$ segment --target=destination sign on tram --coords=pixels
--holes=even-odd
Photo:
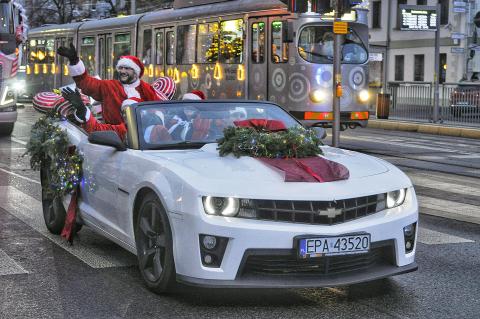
[[[404,31],[436,31],[437,19],[437,13],[435,7],[423,6],[412,6],[400,5],[401,25],[400,29]]]

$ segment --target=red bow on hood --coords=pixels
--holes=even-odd
[[[261,130],[273,132],[286,130],[287,128],[283,122],[279,120],[256,119],[248,119],[250,120],[246,120],[234,121],[234,124],[238,127],[249,127],[253,128],[258,131],[262,131]]]

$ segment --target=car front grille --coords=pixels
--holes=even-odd
[[[254,250],[247,251],[244,264],[240,276],[259,275],[333,275],[341,273],[363,270],[379,265],[394,265],[394,249],[393,244],[389,240],[388,245],[372,248],[368,253],[337,256],[333,256],[305,259],[298,259],[293,251],[287,254],[269,254],[265,255]]]
[[[333,201],[301,201],[279,200],[241,200],[238,217],[262,220],[320,225],[332,225],[349,221],[379,212],[385,209],[386,193],[381,194]]]

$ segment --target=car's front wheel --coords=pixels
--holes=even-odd
[[[168,218],[166,212],[157,196],[152,193],[145,195],[140,206],[135,226],[135,235],[139,268],[141,274],[148,288],[156,293],[162,293],[167,292],[172,289],[175,284],[175,277],[176,273],[175,268],[173,254],[172,234]]]
[[[10,136],[13,131],[14,127],[14,123],[2,123],[4,124],[0,125],[0,136]]]

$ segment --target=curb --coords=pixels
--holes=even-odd
[[[447,126],[435,124],[425,123],[415,123],[398,121],[386,120],[369,119],[368,122],[367,128],[372,128],[390,130],[394,130],[403,131],[424,133],[429,134],[450,136],[467,138],[480,139],[480,127],[479,129],[463,127]]]

